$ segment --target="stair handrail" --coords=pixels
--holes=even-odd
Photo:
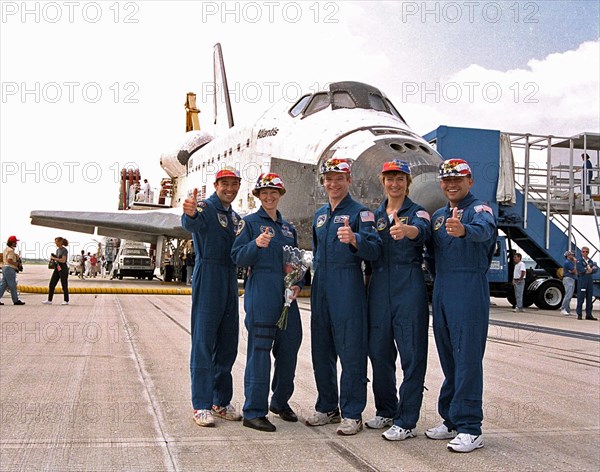
[[[550,203],[551,214],[546,213],[546,218],[553,222],[567,235],[570,226],[573,245],[578,248],[580,247],[576,240],[578,235],[589,248],[594,250],[594,255],[600,251],[578,228],[569,223],[568,219],[558,211],[558,208]],[[536,190],[531,188],[529,190],[529,196],[531,201],[539,200],[543,200],[543,195]],[[515,186],[521,190],[524,194],[524,185],[522,184],[515,178]],[[515,166],[515,175],[519,169],[525,172],[525,167]],[[595,205],[592,204],[596,221],[598,224],[598,214],[597,216]],[[538,175],[543,176],[545,175],[548,183],[547,175],[544,171]],[[529,170],[542,171],[542,169],[535,168]],[[548,197],[544,200],[550,201]],[[527,229],[526,224],[523,229]],[[572,187],[570,190],[573,191]]]

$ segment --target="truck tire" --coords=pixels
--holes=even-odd
[[[551,310],[556,310],[560,308],[564,297],[564,288],[561,282],[557,280],[549,279],[540,285],[535,294],[535,303],[540,309]]]

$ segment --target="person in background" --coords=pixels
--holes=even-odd
[[[280,198],[285,194],[285,185],[277,173],[260,174],[252,194],[262,202],[258,211],[245,217],[240,224],[232,250],[232,257],[238,266],[250,268],[244,297],[245,323],[248,334],[246,367],[244,376],[245,402],[243,409],[243,426],[261,431],[272,432],[277,429],[266,417],[269,410],[285,421],[295,422],[299,419],[288,403],[294,391],[294,380],[298,353],[302,339],[302,329],[299,310],[295,299],[302,288],[298,285],[292,286],[294,300],[289,308],[287,328],[278,330],[277,323],[281,315],[284,303],[284,281],[283,246],[298,247],[295,227],[285,220],[277,209]],[[274,358],[274,366],[271,401],[269,405],[269,391],[271,364],[271,353]]]
[[[575,254],[571,251],[567,251],[564,253],[565,261],[563,264],[563,276],[562,281],[565,291],[565,293],[561,308],[561,314],[565,316],[570,316],[570,303],[573,296],[577,277],[576,261]]]
[[[95,278],[97,276],[98,268],[98,260],[96,255],[95,253],[90,255],[90,273],[91,277]]]
[[[16,275],[18,271],[18,256],[14,249],[17,245],[18,239],[14,236],[10,236],[7,241],[6,246],[3,252],[3,276],[1,281],[0,279],[0,305],[5,305],[1,300],[7,288],[10,290],[11,298],[14,305],[24,305],[25,303],[18,298],[16,278]]]
[[[586,305],[586,320],[598,320],[592,314],[593,290],[593,283],[592,274],[598,273],[598,266],[593,260],[589,258],[589,247],[583,246],[581,249],[581,257],[577,259],[576,268],[578,277],[577,282],[577,308],[576,306],[577,319],[582,320],[583,307],[584,301]]]
[[[352,181],[350,160],[332,158],[323,162],[320,167],[321,181],[328,196],[328,203],[316,211],[313,221],[313,252],[314,276],[311,289],[311,348],[313,367],[318,394],[314,414],[305,419],[307,426],[319,426],[331,423],[341,423],[337,430],[338,435],[354,435],[363,429],[362,415],[367,399],[367,304],[362,267],[362,260],[374,261],[380,257],[382,244],[377,232],[373,213],[351,197],[349,191]],[[338,380],[336,363],[339,357],[342,369],[338,395]]]
[[[431,236],[430,217],[426,211],[408,197],[411,181],[411,169],[407,162],[399,160],[384,162],[380,178],[386,197],[375,213],[376,227],[383,244],[382,254],[373,264],[368,293],[369,309],[369,354],[373,370],[373,389],[377,416],[364,422],[367,427],[375,429],[390,427],[382,435],[385,440],[396,441],[416,437],[416,428],[422,402],[427,361],[429,311],[427,291],[421,266],[423,258],[423,246]],[[399,351],[403,379],[398,393],[396,389],[396,359]]]
[[[593,166],[591,162],[590,157],[587,153],[582,153],[581,157],[583,161],[582,166],[582,191],[585,190],[585,199],[588,200],[591,198],[591,182],[593,179]]]
[[[193,240],[189,240],[187,246],[185,261],[186,269],[186,285],[191,285],[193,272],[195,264],[195,258],[196,256],[194,248]]]
[[[84,277],[86,269],[86,263],[87,259],[84,250],[81,250],[81,254],[79,263],[80,271],[78,275],[79,279],[84,279]]]
[[[513,256],[513,260],[515,264],[513,272],[513,282],[515,297],[516,305],[513,311],[516,312],[523,312],[523,299],[525,284],[526,269],[525,265],[522,261],[522,254],[516,252]]]
[[[55,262],[56,264],[49,283],[49,288],[48,299],[42,302],[45,304],[52,304],[55,287],[60,279],[64,300],[61,305],[69,305],[68,278],[69,272],[67,263],[68,257],[68,251],[65,246],[68,246],[68,241],[64,238],[58,237],[54,240],[57,247],[57,250],[55,254],[51,254],[50,260]]]
[[[194,189],[192,196],[186,199],[183,204],[182,227],[192,233],[197,256],[192,279],[191,340],[190,368],[193,414],[193,419],[200,427],[215,427],[214,417],[235,421],[242,420],[241,416],[230,402],[233,395],[233,380],[231,372],[237,355],[239,327],[237,269],[231,258],[231,250],[240,218],[231,206],[239,191],[241,179],[236,169],[226,167],[217,172],[214,185],[215,191],[207,200],[198,201],[198,190]]]
[[[149,203],[151,202],[150,196],[151,192],[151,187],[147,179],[144,179],[144,184],[142,188],[143,193],[144,197],[144,202]]]
[[[105,278],[106,274],[106,260],[104,255],[101,255],[99,263],[100,264],[101,278]]]
[[[136,196],[138,192],[139,188],[139,184],[134,183],[130,185],[128,193],[128,209],[131,207],[136,200]]]
[[[445,377],[438,399],[438,411],[444,422],[438,426],[427,430],[424,434],[432,440],[449,440],[446,447],[452,451],[467,453],[484,446],[481,426],[483,419],[482,397],[483,393],[483,363],[489,320],[490,296],[486,274],[490,265],[497,239],[497,225],[492,209],[485,203],[477,199],[470,191],[473,184],[472,172],[468,163],[462,159],[448,159],[439,166],[440,186],[449,203],[435,212],[432,217],[432,241],[430,254],[435,262],[435,276],[432,302],[433,316],[433,331],[441,366]]]
[[[563,302],[560,308],[560,315],[571,316],[571,298],[573,298],[573,293],[575,293],[575,284],[577,280],[577,260],[575,257],[575,253],[571,251],[566,251],[564,255],[566,260],[563,264],[563,285],[565,288],[565,297],[563,298]]]
[[[88,252],[85,259],[85,275],[86,277],[90,277],[92,268],[91,261],[91,254],[92,253]]]

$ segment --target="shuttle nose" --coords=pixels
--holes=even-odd
[[[426,143],[409,136],[400,136],[396,135],[379,139],[371,146],[354,156],[346,154],[350,150],[341,148],[336,151],[336,157],[344,157],[353,158],[351,194],[369,208],[375,209],[384,198],[383,188],[379,180],[379,176],[384,162],[399,159],[408,162],[411,168],[412,182],[409,189],[409,197],[414,201],[424,207],[428,212],[432,213],[447,203],[438,183],[437,176],[442,157]]]

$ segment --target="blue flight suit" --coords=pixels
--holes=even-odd
[[[313,219],[313,253],[314,277],[311,290],[311,328],[312,360],[318,394],[315,410],[324,413],[337,409],[339,404],[343,418],[360,419],[366,404],[367,364],[367,316],[366,293],[361,265],[361,259],[372,261],[377,259],[381,252],[381,241],[375,228],[373,213],[348,194],[332,212],[329,203],[318,209]],[[346,217],[356,237],[357,249],[351,245],[340,242],[337,235],[338,228],[343,227]],[[337,367],[337,357],[339,357],[342,369],[338,403]]]
[[[584,300],[586,305],[586,318],[592,318],[593,285],[593,280],[592,275],[598,271],[598,265],[593,260],[588,258],[587,262],[583,260],[583,257],[579,257],[576,262],[577,276],[577,302],[576,311],[578,318],[582,317],[583,307]],[[589,274],[585,272],[589,264],[592,268],[592,272]]]
[[[458,206],[458,216],[467,233],[461,239],[447,235],[445,221],[453,215],[449,204],[435,212],[432,218],[432,231],[433,255],[435,263],[435,278],[433,296],[433,330],[442,369],[445,377],[438,400],[438,411],[448,429],[480,436],[483,417],[482,403],[483,377],[483,360],[489,321],[489,287],[486,275],[495,249],[497,234],[496,221],[491,209],[483,202],[477,199],[469,192]]]
[[[369,354],[373,370],[373,388],[377,415],[388,418],[394,418],[394,424],[405,429],[414,429],[418,420],[422,402],[427,360],[429,314],[427,291],[421,266],[423,258],[423,247],[432,235],[429,214],[420,206],[407,197],[397,214],[402,222],[418,227],[419,234],[413,241],[407,237],[395,241],[388,232],[395,223],[393,218],[388,217],[386,210],[387,198],[375,211],[376,227],[383,243],[382,255],[371,265],[373,269],[369,287],[368,299],[369,305]],[[399,350],[403,374],[403,380],[399,390],[400,402],[396,391],[396,358]]]
[[[299,310],[296,300],[289,307],[287,329],[279,330],[276,325],[281,315],[284,303],[284,281],[283,246],[297,247],[297,235],[294,227],[282,218],[278,210],[276,222],[261,207],[256,213],[246,216],[241,224],[231,252],[233,258],[237,265],[251,268],[245,290],[244,305],[246,314],[245,325],[248,332],[246,369],[244,378],[245,400],[243,415],[245,419],[264,417],[268,414],[268,404],[271,361],[271,349],[275,360],[272,388],[271,408],[282,411],[290,409],[288,402],[294,390],[294,379],[298,353],[302,338],[302,330]],[[273,236],[267,248],[259,248],[254,240],[268,228]],[[301,281],[295,284],[302,287]]]
[[[193,273],[191,327],[191,353],[190,362],[192,403],[194,409],[211,409],[212,405],[225,407],[230,404],[233,393],[233,383],[231,371],[237,355],[239,328],[237,273],[236,266],[231,258],[231,249],[240,217],[230,208],[226,210],[215,192],[209,198],[200,202],[197,209],[198,213],[193,217],[183,214],[181,219],[183,228],[192,233],[196,256],[196,262]]]

